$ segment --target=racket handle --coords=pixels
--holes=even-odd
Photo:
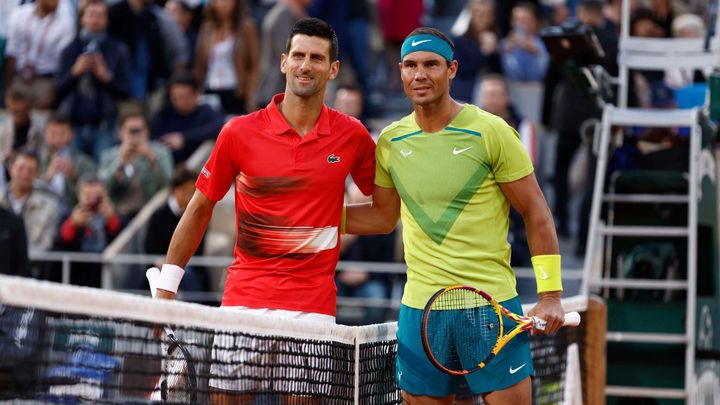
[[[570,312],[565,314],[564,326],[577,326],[580,324],[581,318],[579,313],[577,312]]]
[[[577,312],[570,312],[565,314],[565,317],[564,321],[563,326],[578,326],[580,323],[580,314]],[[540,330],[544,330],[546,326],[547,322],[542,319],[537,317],[533,317],[533,324],[534,328]]]

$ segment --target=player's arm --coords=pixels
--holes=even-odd
[[[534,174],[531,174],[513,182],[499,184],[502,191],[510,203],[522,216],[525,224],[528,243],[532,257],[538,283],[538,304],[527,314],[531,316],[536,316],[547,321],[545,333],[552,333],[556,331],[562,326],[564,319],[564,311],[560,301],[562,293],[560,267],[559,246],[552,215]],[[550,259],[551,263],[543,262]]]
[[[369,203],[347,205],[346,214],[345,232],[350,234],[365,235],[370,234],[389,233],[395,228],[400,214],[400,198],[395,188],[388,188],[375,185],[373,192],[373,200]]]
[[[211,218],[214,207],[216,202],[208,198],[201,191],[196,190],[193,196],[181,218],[173,234],[165,261],[166,265],[173,265],[183,269],[187,264],[200,243]],[[158,287],[156,294],[156,298],[174,299],[176,292]]]

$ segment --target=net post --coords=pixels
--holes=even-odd
[[[587,405],[601,405],[605,403],[606,370],[607,366],[606,361],[607,305],[601,297],[590,294],[584,321],[586,325],[585,347],[583,355],[585,368],[583,378],[584,396]]]

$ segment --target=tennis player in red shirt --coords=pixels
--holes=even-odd
[[[362,123],[323,105],[327,83],[337,76],[339,68],[337,37],[332,28],[321,19],[307,18],[298,21],[292,28],[280,65],[287,82],[284,94],[277,94],[267,107],[249,115],[233,118],[221,130],[213,151],[198,178],[195,192],[175,231],[163,266],[156,283],[156,297],[173,299],[186,265],[199,243],[208,225],[216,202],[223,198],[230,187],[234,186],[237,233],[233,262],[228,271],[222,302],[223,307],[262,314],[334,322],[336,306],[335,270],[339,255],[339,243],[345,181],[349,173],[364,194],[372,194],[375,173],[374,142]],[[213,388],[225,391],[246,392],[262,388],[243,384],[242,379],[223,378],[211,383]],[[227,376],[233,370],[210,370]]]

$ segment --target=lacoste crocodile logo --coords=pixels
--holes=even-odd
[[[328,155],[327,160],[328,163],[337,163],[341,161],[341,159],[340,157],[333,154],[329,154],[331,155]]]

